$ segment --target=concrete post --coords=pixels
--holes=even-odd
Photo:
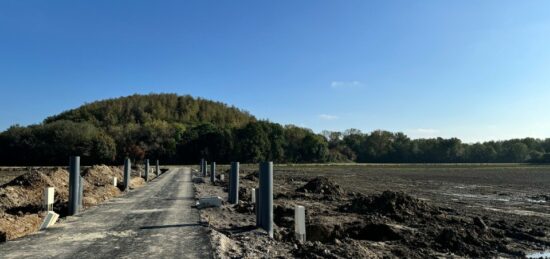
[[[220,177],[220,181],[222,181],[222,183],[225,179],[225,175],[221,174]]]
[[[54,197],[55,191],[54,187],[46,187],[44,191],[43,202],[44,209],[45,209],[48,211],[53,211]]]
[[[117,177],[113,177],[112,181],[113,179],[113,186],[116,187],[117,187],[118,183],[118,181]]]
[[[125,159],[124,172],[124,190],[127,191],[129,190],[129,187],[131,175],[131,160],[128,158]]]
[[[149,175],[149,170],[150,168],[149,159],[146,159],[145,162],[144,176],[146,183],[149,179],[148,177]]]
[[[160,176],[160,169],[159,160],[156,160],[156,171],[157,177]]]
[[[256,203],[256,190],[257,189],[253,188],[251,190],[251,203]]]
[[[259,195],[259,199],[260,227],[268,232],[269,236],[273,238],[273,162],[264,162],[260,164],[259,183],[260,191]]]
[[[70,157],[69,170],[69,194],[68,215],[75,215],[79,210],[78,202],[79,198],[80,190],[79,186],[80,178],[80,158],[81,157],[77,156]]]
[[[205,159],[204,166],[203,177],[206,177],[208,173],[208,163]]]
[[[231,162],[231,169],[229,179],[229,195],[228,199],[229,203],[233,204],[237,204],[239,200],[238,194],[239,190],[239,162]]]
[[[295,214],[294,218],[295,226],[295,238],[300,242],[305,242],[306,240],[306,236],[305,215],[305,210],[304,206],[295,205]]]
[[[216,162],[212,162],[211,165],[210,179],[213,184],[215,182],[216,170]]]

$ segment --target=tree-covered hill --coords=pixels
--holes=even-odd
[[[0,134],[0,165],[64,165],[70,155],[80,155],[83,163],[120,163],[126,156],[138,161],[146,158],[159,159],[166,163],[194,163],[202,157],[223,162],[234,160],[254,162],[264,160],[303,162],[308,161],[324,161],[328,152],[326,140],[307,129],[290,126],[284,127],[278,124],[265,121],[258,121],[246,111],[217,102],[172,94],[132,95],[131,96],[94,102],[46,119],[43,123],[26,127],[15,125]],[[293,143],[287,143],[287,136],[293,139]],[[306,147],[317,151],[303,151]],[[293,157],[289,156],[293,152],[297,154]]]
[[[123,125],[128,124],[146,124],[155,121],[163,121],[169,123],[177,123],[187,125],[192,125],[202,123],[211,123],[221,127],[238,127],[256,119],[247,112],[234,107],[230,107],[222,103],[201,99],[196,99],[190,96],[178,96],[175,94],[150,94],[148,95],[135,95],[113,99],[98,101],[77,108],[46,119],[45,124],[63,120],[67,120],[77,122],[88,122],[99,127],[106,127]]]
[[[70,155],[80,155],[83,164],[105,163],[120,164],[127,156],[139,162],[145,158],[159,159],[164,163],[196,163],[202,158],[223,163],[233,161],[250,162],[269,161],[294,163],[309,162],[331,162],[418,163],[451,163],[472,162],[479,163],[502,162],[550,162],[550,140],[528,138],[470,144],[466,144],[455,138],[411,139],[404,134],[378,130],[368,133],[353,129],[342,132],[324,132],[318,135],[308,129],[258,120],[249,113],[222,103],[171,94],[132,95],[131,96],[94,102],[46,119],[43,123],[24,127],[15,125],[0,134],[0,165],[66,165]]]

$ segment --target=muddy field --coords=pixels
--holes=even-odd
[[[272,241],[261,231],[254,228],[255,221],[254,208],[250,201],[249,189],[258,187],[257,165],[241,166],[241,203],[237,205],[224,204],[221,208],[210,208],[201,210],[201,218],[211,226],[211,238],[219,256],[223,258],[239,257],[252,258],[268,255],[273,257],[346,258],[406,257],[411,258],[441,257],[449,258],[523,257],[550,250],[550,166],[504,165],[330,165],[276,166],[274,172],[274,197],[275,237]],[[306,206],[307,242],[300,243],[293,240],[293,205]],[[196,184],[197,196],[217,195],[227,199],[227,167],[218,167],[225,175],[225,181],[212,185],[207,179],[205,184]]]

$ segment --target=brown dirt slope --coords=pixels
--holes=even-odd
[[[7,183],[0,186],[0,242],[17,238],[37,231],[45,215],[42,203],[44,189],[47,187],[55,187],[55,192],[54,211],[65,217],[67,212],[69,177],[68,171],[62,168],[48,169],[34,170],[19,176]],[[112,178],[116,176],[120,184],[122,177],[122,172],[121,168],[102,165],[98,165],[84,169],[81,174],[83,176],[84,190],[83,206],[85,208],[96,205],[113,197],[121,194],[120,189],[112,185]],[[130,184],[130,188],[135,188],[144,184],[144,180],[139,177],[135,177],[139,174],[136,171],[132,173],[133,177]]]

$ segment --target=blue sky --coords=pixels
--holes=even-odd
[[[356,128],[366,132],[378,129],[404,132],[412,137],[458,137],[467,142],[524,137],[550,138],[550,14],[550,1],[256,1],[134,1],[31,1],[5,0],[0,3],[0,131],[14,124],[26,125],[41,122],[44,118],[95,100],[139,93],[166,92],[191,95],[225,102],[247,110],[258,117],[285,124],[294,124],[311,128],[315,131]]]

